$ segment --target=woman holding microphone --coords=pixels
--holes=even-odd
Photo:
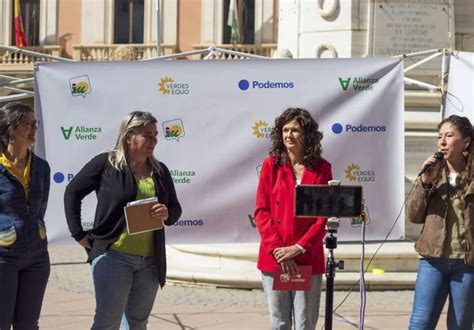
[[[435,329],[447,298],[449,297],[447,329],[472,329],[474,298],[474,187],[472,180],[473,172],[473,127],[467,118],[454,115],[441,121],[438,127],[438,148],[445,160],[439,161],[432,155],[423,164],[421,178],[415,184],[414,191],[407,203],[407,214],[411,222],[423,224],[423,228],[415,247],[421,257],[418,270],[413,308],[409,329]]]

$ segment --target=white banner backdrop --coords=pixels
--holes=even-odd
[[[464,116],[469,118],[471,122],[474,122],[474,53],[462,52],[456,52],[451,55],[448,86],[448,94],[446,100],[446,108],[444,117],[448,117],[452,115]]]
[[[269,134],[276,118],[288,107],[302,107],[308,109],[319,123],[324,134],[322,155],[333,164],[333,177],[349,185],[362,185],[371,221],[366,230],[368,240],[384,240],[401,209],[404,195],[404,139],[402,62],[396,59],[382,58],[378,59],[206,61],[166,61],[39,64],[35,72],[38,115],[43,119],[44,151],[52,169],[51,195],[46,218],[50,243],[75,243],[69,236],[63,209],[63,193],[68,182],[87,161],[100,152],[108,150],[114,145],[120,121],[128,113],[135,110],[151,111],[159,121],[159,139],[155,155],[170,168],[183,210],[182,216],[175,226],[167,227],[167,243],[235,243],[260,241],[252,217],[260,167],[270,148]],[[360,240],[361,230],[347,219],[341,219],[340,240]],[[92,226],[95,207],[95,196],[89,196],[83,204],[83,223],[86,228]],[[404,239],[404,220],[403,213],[389,239]]]

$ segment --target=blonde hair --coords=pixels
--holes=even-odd
[[[115,146],[108,154],[108,160],[111,166],[118,170],[123,171],[128,170],[128,147],[126,141],[129,136],[137,133],[140,127],[148,125],[150,123],[157,124],[157,119],[149,112],[135,111],[130,113],[122,120]],[[152,155],[148,160],[153,168],[158,171],[161,171],[161,167],[157,159]]]

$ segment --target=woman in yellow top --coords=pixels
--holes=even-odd
[[[166,225],[173,225],[181,216],[181,209],[170,172],[164,163],[157,160],[154,155],[158,135],[156,118],[150,112],[134,111],[126,116],[122,121],[115,146],[111,151],[97,155],[80,170],[67,186],[64,197],[66,218],[72,237],[82,246],[88,250],[88,259],[91,263],[95,290],[96,310],[92,329],[118,329],[122,321],[123,328],[145,329],[159,286],[164,287],[166,274],[165,228],[139,234],[129,235],[126,226],[124,208],[129,202],[156,196],[158,201],[151,208],[149,216]],[[81,200],[93,191],[98,196],[93,229],[85,231],[81,222]]]
[[[6,135],[6,114],[4,109],[2,108],[0,108],[0,153],[4,153],[3,152],[8,144],[8,140]]]
[[[30,107],[17,102],[13,102],[6,105],[1,111],[3,118],[0,123],[0,206],[0,329],[8,329],[12,326],[18,329],[37,329],[44,294],[50,271],[50,264],[48,252],[44,219],[49,194],[50,176],[50,169],[48,163],[34,154],[30,149],[31,145],[35,143],[37,130],[39,123]]]

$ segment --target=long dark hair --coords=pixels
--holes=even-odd
[[[438,125],[438,133],[444,124],[449,123],[455,127],[460,133],[463,139],[469,137],[471,141],[469,145],[465,150],[463,154],[466,159],[466,166],[461,175],[461,182],[460,186],[461,190],[465,190],[468,186],[472,179],[473,172],[472,171],[473,153],[474,145],[473,141],[474,135],[474,130],[472,125],[470,121],[467,117],[463,117],[455,115],[452,115],[448,117],[443,119]],[[441,178],[441,170],[436,180],[436,184]],[[447,166],[448,165],[444,164],[443,169],[447,172]]]
[[[272,147],[269,154],[276,158],[275,166],[280,166],[286,162],[288,157],[286,149],[283,142],[283,126],[294,120],[298,122],[303,131],[303,145],[304,151],[303,160],[303,164],[306,168],[313,169],[316,161],[321,158],[322,149],[321,145],[321,141],[323,137],[323,132],[318,131],[319,125],[307,110],[300,108],[287,108],[280,116],[275,119],[275,124],[271,132]]]
[[[455,127],[461,134],[462,138],[467,138],[467,137],[471,138],[471,140],[470,144],[466,150],[467,151],[472,152],[473,141],[474,135],[473,127],[470,121],[467,117],[463,117],[455,115],[452,115],[447,118],[443,119],[438,125],[438,132],[444,124],[449,123]]]

